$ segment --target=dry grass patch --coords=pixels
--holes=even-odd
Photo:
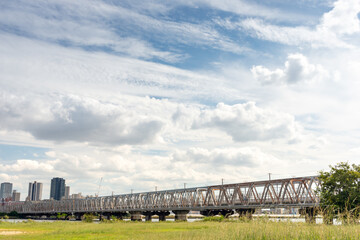
[[[13,235],[25,234],[27,232],[17,230],[7,229],[0,229],[0,235],[6,236]]]

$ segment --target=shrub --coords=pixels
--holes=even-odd
[[[91,214],[84,214],[82,222],[83,220],[83,222],[92,223],[93,221],[96,217],[95,215]]]
[[[221,222],[225,220],[225,217],[223,216],[207,216],[209,217],[204,217],[202,221],[209,222]]]

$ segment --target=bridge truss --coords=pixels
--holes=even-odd
[[[318,206],[319,200],[316,190],[319,186],[319,179],[315,176],[302,177],[272,180],[220,185],[181,189],[148,192],[127,194],[80,199],[66,199],[58,201],[53,200],[14,202],[3,203],[0,207],[0,212],[8,213],[14,211],[19,213],[32,215],[62,213],[115,213],[136,212],[177,211],[186,210],[202,211],[211,210],[227,210],[248,209],[278,207],[298,207],[302,208]]]

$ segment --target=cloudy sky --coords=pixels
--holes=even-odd
[[[100,195],[116,194],[160,189],[181,188],[185,182],[188,187],[225,183],[266,179],[270,172],[273,178],[312,175],[340,161],[360,163],[360,37],[360,0],[303,0],[299,1],[281,0],[182,0],[170,1],[150,0],[146,1],[130,0],[77,0],[45,1],[10,0],[0,2],[0,181],[11,181],[25,199],[28,182],[36,180],[44,183],[43,198],[48,198],[51,177],[64,177],[72,193],[94,194],[98,191],[100,179],[103,178]]]

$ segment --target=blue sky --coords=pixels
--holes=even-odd
[[[0,181],[11,181],[25,196],[27,183],[35,180],[43,182],[46,198],[51,177],[65,177],[73,193],[94,194],[100,177],[104,178],[102,194],[121,193],[131,190],[146,191],[156,186],[160,189],[181,187],[185,181],[190,186],[213,184],[224,178],[228,183],[266,178],[269,171],[278,177],[311,175],[339,161],[358,162],[360,151],[358,106],[360,85],[356,76],[360,75],[360,29],[359,20],[360,4],[358,0],[288,1],[199,0],[157,1],[82,1],[13,1],[0,2]]]

